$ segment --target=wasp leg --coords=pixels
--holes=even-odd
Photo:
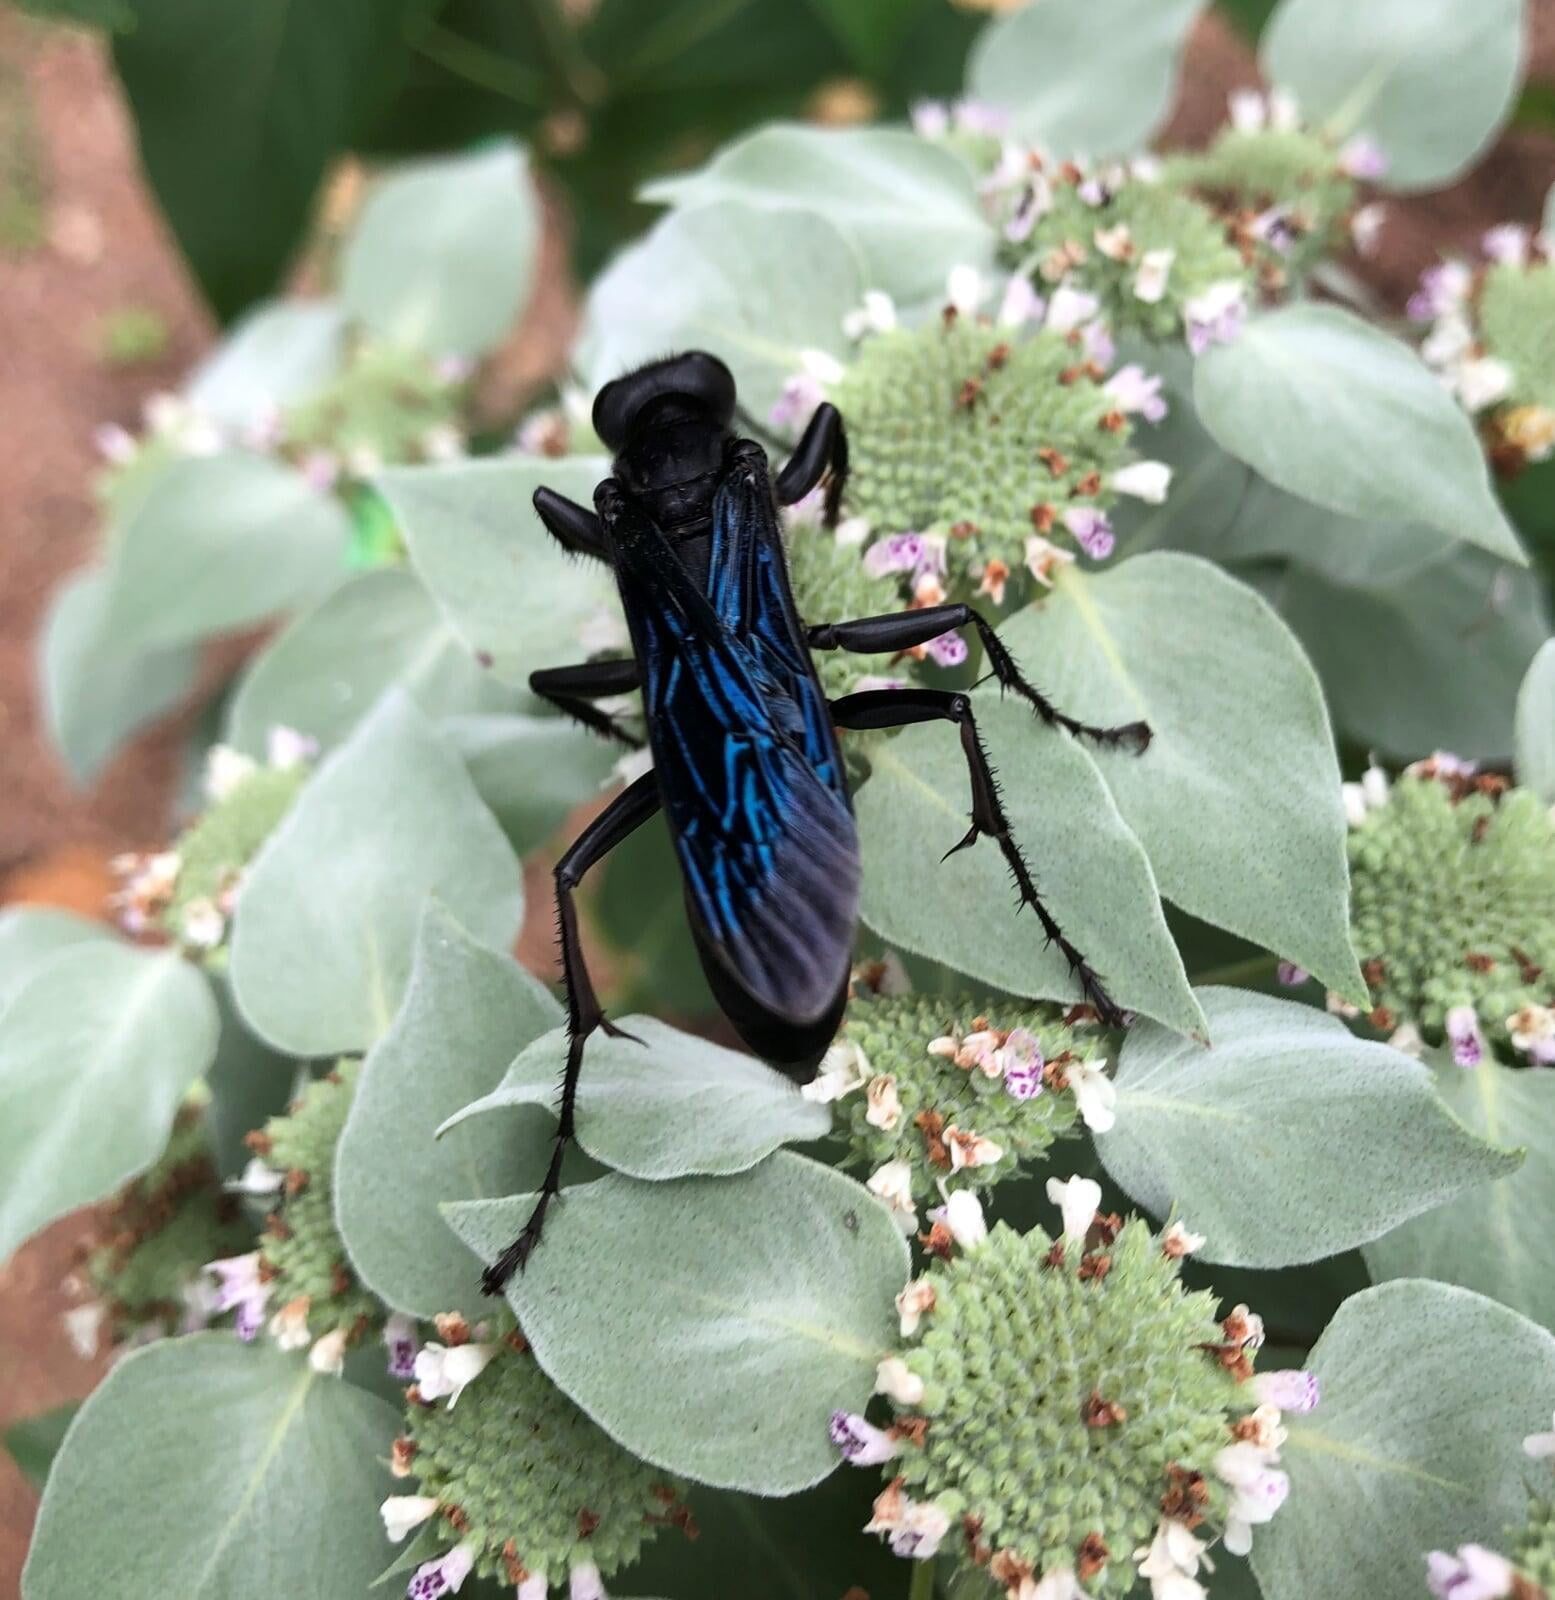
[[[849,454],[846,433],[841,414],[828,402],[822,402],[812,415],[789,460],[777,473],[775,481],[776,498],[782,505],[794,505],[826,478],[825,522],[828,527],[835,526],[849,471]]]
[[[593,699],[628,693],[642,688],[641,670],[637,662],[629,658],[536,670],[530,675],[529,686],[533,691],[581,724],[632,749],[642,748],[642,740],[622,727],[617,718],[589,703]]]
[[[597,515],[591,510],[543,486],[536,489],[532,497],[533,508],[545,527],[567,551],[611,563],[609,547]]]
[[[837,649],[866,655],[908,649],[924,644],[943,633],[971,625],[976,628],[988,659],[991,674],[1005,690],[1021,695],[1044,722],[1105,746],[1132,745],[1137,753],[1143,753],[1150,743],[1151,729],[1144,720],[1108,728],[1084,723],[1062,712],[1025,677],[1013,657],[988,620],[969,605],[954,603],[835,623],[810,625],[807,634],[812,649]]]
[[[985,837],[995,839],[1015,880],[1021,903],[1034,909],[1049,943],[1059,946],[1087,1001],[1108,1026],[1123,1026],[1126,1019],[1095,970],[1066,936],[1039,896],[1030,870],[1013,836],[1001,802],[997,782],[978,733],[970,698],[960,692],[925,689],[862,691],[831,702],[831,713],[836,726],[858,730],[882,729],[935,720],[947,720],[958,724],[969,771],[972,798],[971,825],[966,835],[947,852],[947,857]]]
[[[584,873],[658,810],[660,799],[655,775],[649,772],[626,788],[583,832],[555,866],[555,879],[559,934],[568,1020],[568,1052],[561,1084],[554,1149],[533,1210],[521,1233],[482,1274],[482,1289],[485,1294],[498,1295],[515,1270],[521,1271],[541,1236],[548,1205],[560,1193],[562,1162],[574,1136],[576,1099],[585,1041],[598,1028],[615,1037],[625,1036],[604,1017],[588,973],[579,938],[574,892]]]

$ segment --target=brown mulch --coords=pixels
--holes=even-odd
[[[40,733],[33,668],[34,638],[49,593],[93,549],[96,514],[90,487],[97,464],[90,435],[103,420],[134,426],[145,395],[176,383],[212,337],[212,325],[137,172],[132,135],[101,46],[88,38],[0,13],[0,60],[16,66],[39,131],[48,206],[48,242],[28,253],[0,258],[0,648],[0,899],[36,899],[97,909],[105,886],[102,860],[116,850],[160,841],[183,727],[177,721],[141,740],[85,795],[74,790]],[[1443,245],[1467,248],[1492,221],[1535,218],[1555,172],[1555,138],[1514,131],[1471,177],[1443,194],[1392,203],[1381,256],[1365,274],[1392,304],[1401,304],[1419,271]],[[83,1222],[70,1218],[35,1240],[0,1270],[0,1425],[86,1393],[101,1369],[78,1361],[58,1335],[59,1279]],[[574,318],[561,230],[551,229],[539,303],[488,376],[484,395],[494,414],[503,414],[562,357]],[[1258,81],[1250,50],[1213,15],[1195,30],[1170,141],[1201,143],[1219,122],[1228,89]],[[150,366],[114,370],[97,355],[92,336],[103,316],[125,306],[154,308],[172,331],[167,353]],[[0,1455],[0,1600],[15,1593],[35,1500],[7,1459]],[[1532,61],[1546,81],[1555,80],[1555,0],[1535,0]],[[535,918],[520,953],[540,967],[547,961],[545,919]],[[536,868],[528,885],[534,904],[543,903],[545,887]]]

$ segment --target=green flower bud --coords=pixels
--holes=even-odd
[[[1514,1534],[1512,1561],[1526,1581],[1539,1587],[1548,1595],[1555,1595],[1555,1499],[1534,1499],[1530,1502],[1528,1519],[1522,1530]]]
[[[1555,833],[1548,810],[1539,797],[1493,776],[1475,777],[1447,757],[1411,767],[1358,821],[1348,837],[1352,887],[1352,938],[1372,993],[1372,1024],[1387,1032],[1410,1022],[1430,1044],[1451,1042],[1462,1066],[1475,1065],[1476,1035],[1508,1061],[1544,1060],[1555,1045]]]
[[[517,1335],[502,1342],[440,1349],[430,1367],[425,1352],[417,1361],[418,1375],[458,1364],[461,1351],[468,1354],[463,1366],[474,1371],[455,1390],[456,1403],[435,1404],[413,1389],[403,1437],[394,1448],[395,1469],[419,1478],[418,1496],[397,1496],[384,1504],[384,1518],[391,1531],[402,1533],[417,1520],[436,1517],[478,1573],[529,1594],[563,1586],[576,1569],[600,1580],[633,1563],[661,1526],[674,1525],[695,1532],[678,1483],[618,1445],[551,1382]]]

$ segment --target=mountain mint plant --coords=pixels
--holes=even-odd
[[[1191,8],[1147,0],[1040,0],[982,23],[957,96],[893,125],[766,124],[644,190],[652,224],[591,276],[557,388],[503,397],[491,361],[532,297],[542,216],[525,149],[507,139],[379,174],[304,296],[254,305],[138,435],[107,428],[98,557],[56,596],[40,642],[40,683],[60,756],[84,783],[138,730],[194,695],[205,640],[248,634],[247,659],[205,711],[178,814],[127,858],[103,921],[30,905],[0,913],[0,1256],[86,1209],[54,1336],[108,1368],[81,1408],[5,1436],[45,1481],[21,1599],[395,1595],[778,1600],[1206,1600],[1553,1600],[1555,1490],[1555,660],[1540,543],[1550,449],[1549,215],[1509,217],[1474,264],[1444,259],[1405,309],[1356,287],[1392,195],[1446,186],[1483,154],[1520,89],[1520,7],[1449,0],[1279,0],[1261,43],[1266,90],[1236,96],[1203,149],[1165,148],[1160,133]],[[583,532],[612,461],[590,409],[605,384],[668,350],[724,362],[739,397],[740,470],[781,466],[825,403],[842,414],[849,462],[772,522],[835,720],[862,862],[846,1005],[814,1068],[784,1073],[727,1041],[661,822],[625,611]],[[591,1037],[566,1127],[555,1096],[586,1012],[559,999],[544,949],[553,870],[612,1028]],[[590,874],[555,862],[627,781],[644,803],[633,838]],[[538,1245],[495,1297],[481,1283],[523,1227],[553,1160],[561,1188]],[[582,556],[557,549],[531,505],[540,487],[575,503]],[[1029,908],[1037,898],[1118,1007],[1099,1006]],[[846,653],[836,623],[946,607]],[[532,672],[577,663],[602,700],[532,691]],[[594,112],[586,72],[571,95],[601,147],[631,136]],[[806,857],[808,895],[853,893]]]

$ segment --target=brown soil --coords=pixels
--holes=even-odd
[[[34,638],[47,598],[62,575],[89,557],[94,541],[92,429],[105,420],[134,426],[145,395],[173,385],[210,339],[212,327],[137,172],[132,135],[102,49],[94,40],[0,14],[0,95],[20,92],[37,131],[47,223],[43,244],[0,257],[0,673],[0,898],[50,901],[96,910],[105,885],[101,862],[110,851],[159,841],[184,726],[177,720],[136,743],[86,795],[75,792],[40,733],[33,668]],[[1555,173],[1555,142],[1549,136],[1509,134],[1471,178],[1442,195],[1393,204],[1380,258],[1366,267],[1367,278],[1393,303],[1400,303],[1420,270],[1442,246],[1467,246],[1494,220],[1534,219]],[[46,1232],[0,1270],[0,1426],[85,1393],[100,1375],[100,1366],[77,1361],[59,1334],[59,1278],[83,1223],[73,1218]],[[541,301],[489,376],[482,398],[500,415],[562,358],[573,319],[561,230],[552,229]],[[1169,139],[1188,144],[1204,141],[1220,119],[1228,89],[1258,81],[1250,51],[1223,23],[1210,16],[1196,30]],[[168,350],[151,365],[114,370],[97,355],[92,336],[103,316],[126,307],[152,307],[171,330]],[[7,1458],[0,1454],[0,1598],[14,1594],[36,1501]],[[1555,0],[1535,0],[1533,61],[1546,81],[1555,80]],[[549,959],[542,919],[535,919],[520,952],[539,968]],[[537,904],[546,890],[537,871],[528,886]]]

